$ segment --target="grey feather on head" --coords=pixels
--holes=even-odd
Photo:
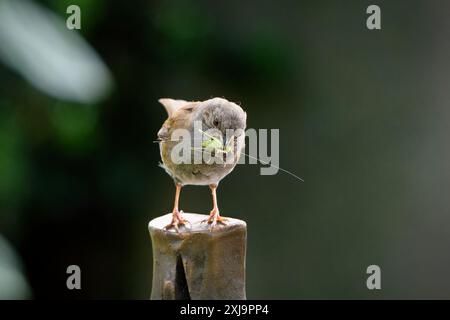
[[[222,98],[215,98],[203,102],[204,105],[199,108],[201,112],[200,116],[203,123],[206,127],[206,129],[210,129],[214,128],[220,130],[224,136],[228,130],[233,130],[243,132],[246,127],[246,114],[241,107],[234,103]]]

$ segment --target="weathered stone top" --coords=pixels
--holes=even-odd
[[[183,218],[191,223],[191,228],[182,226],[178,232],[173,229],[166,230],[163,228],[171,222],[172,214],[168,214],[154,219],[149,223],[149,229],[152,241],[153,253],[153,270],[152,299],[217,299],[224,300],[245,299],[245,269],[246,239],[247,231],[245,222],[237,219],[227,218],[226,225],[218,224],[211,231],[208,222],[201,223],[202,220],[208,219],[208,215],[188,213],[183,213]]]
[[[210,231],[210,225],[206,222],[201,221],[208,219],[208,215],[199,214],[191,213],[183,213],[182,216],[192,225],[187,224],[187,226],[179,226],[179,235],[186,234],[184,235],[195,233],[209,233],[213,234],[222,233],[233,230],[237,228],[246,228],[246,223],[242,220],[226,217],[226,225],[219,223]],[[172,214],[170,213],[163,216],[158,217],[150,221],[148,226],[150,231],[157,231],[174,234],[178,232],[173,228],[166,230],[163,228],[170,223],[172,218]]]

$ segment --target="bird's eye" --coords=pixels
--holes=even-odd
[[[219,124],[219,122],[216,118],[213,122],[213,125],[217,127]]]

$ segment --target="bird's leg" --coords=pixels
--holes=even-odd
[[[211,229],[212,228],[218,223],[226,224],[226,222],[225,222],[227,219],[220,216],[217,201],[217,197],[216,193],[217,185],[210,185],[211,193],[212,191],[213,205],[213,209],[211,210],[209,218],[201,222],[206,222],[211,225]]]
[[[180,193],[181,189],[181,185],[180,184],[176,184],[176,192],[175,197],[174,206],[172,214],[172,219],[171,223],[166,226],[165,229],[169,229],[173,227],[178,233],[179,231],[178,225],[182,225],[191,224],[181,216],[182,211],[179,211],[178,206]]]

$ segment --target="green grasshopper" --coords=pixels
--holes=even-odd
[[[224,148],[222,141],[215,137],[210,135],[202,130],[200,128],[199,131],[201,132],[205,135],[211,139],[202,141],[202,148],[209,150],[213,150],[216,152],[227,153],[232,151],[230,144],[232,141],[232,139],[229,139],[226,146]]]
[[[194,148],[193,146],[192,150],[197,151],[204,151],[206,150],[210,152],[214,151],[214,153],[220,153],[225,154],[233,151],[231,145],[233,139],[229,139],[225,147],[223,144],[221,140],[216,137],[213,136],[200,129],[198,129],[198,130],[210,139],[202,141],[201,148]]]

